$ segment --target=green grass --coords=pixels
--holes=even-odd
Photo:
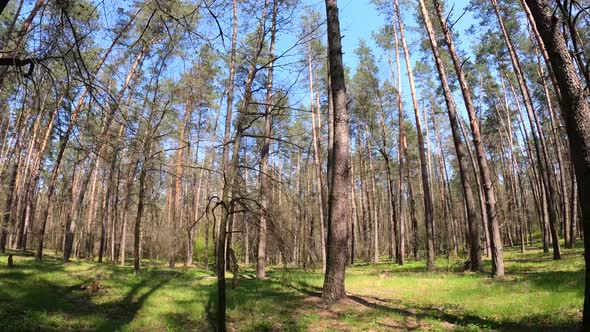
[[[565,250],[564,259],[556,261],[539,249],[529,250],[525,255],[508,248],[506,254],[507,277],[501,280],[493,279],[484,274],[458,272],[461,262],[456,259],[437,260],[438,272],[427,273],[423,262],[410,262],[402,267],[390,264],[358,264],[347,269],[346,287],[350,299],[327,307],[318,297],[323,280],[321,272],[278,268],[269,272],[270,279],[265,281],[252,280],[252,272],[246,268],[237,289],[228,291],[228,327],[235,331],[358,331],[373,330],[484,331],[491,330],[514,331],[573,331],[579,329],[583,299],[584,267],[580,249]],[[0,255],[0,331],[57,330],[142,331],[201,331],[214,330],[216,298],[215,280],[209,272],[195,268],[174,270],[153,264],[143,269],[141,276],[133,276],[132,268],[80,261],[64,264],[57,258],[49,256],[40,264],[30,256],[15,256],[15,269],[6,269],[6,255]],[[84,287],[97,280],[102,289],[95,293]]]

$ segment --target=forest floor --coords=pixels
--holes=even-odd
[[[581,249],[564,250],[563,260],[554,261],[550,253],[544,254],[539,248],[529,249],[523,255],[515,248],[506,248],[507,277],[497,281],[484,274],[460,272],[461,262],[457,259],[438,259],[437,272],[427,273],[423,262],[410,262],[402,267],[387,263],[354,265],[347,269],[346,286],[349,298],[327,307],[319,298],[323,277],[320,271],[308,271],[280,268],[272,269],[266,282],[254,280],[252,270],[244,269],[238,288],[228,292],[228,330],[233,331],[470,331],[574,331],[580,328],[583,293],[584,268]],[[6,268],[7,255],[0,255],[0,331],[88,330],[93,331],[214,331],[215,302],[215,279],[210,272],[199,269],[170,269],[158,264],[146,264],[140,276],[133,276],[132,267],[79,261],[63,264],[57,256],[47,256],[42,263],[35,262],[31,254],[15,256],[16,268]]]

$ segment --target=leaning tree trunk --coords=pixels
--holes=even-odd
[[[437,13],[444,35],[446,43],[450,53],[461,88],[462,93],[470,122],[477,159],[485,195],[487,213],[489,220],[490,243],[492,256],[492,274],[496,277],[502,277],[504,274],[503,247],[499,223],[496,206],[496,200],[495,191],[493,186],[485,152],[484,145],[482,141],[478,122],[476,118],[476,113],[470,89],[465,76],[462,65],[455,47],[450,29],[442,12],[442,8],[438,0],[434,0],[435,6]]]
[[[419,0],[422,16],[428,32],[432,50],[439,75],[445,98],[446,105],[459,167],[459,172],[464,195],[465,203],[467,214],[467,221],[469,233],[470,255],[470,266],[472,271],[478,271],[482,269],[482,256],[481,252],[479,228],[477,224],[477,214],[470,180],[468,176],[469,168],[467,156],[465,152],[465,148],[461,139],[461,134],[456,110],[451,90],[449,86],[446,71],[439,52],[438,45],[430,19],[429,15],[423,0]],[[437,8],[437,13],[440,9],[441,8]]]
[[[497,0],[490,0],[498,20],[499,25],[508,49],[513,68],[520,88],[525,106],[529,119],[536,153],[538,159],[539,169],[545,190],[549,215],[549,230],[554,251],[554,259],[561,259],[561,254],[557,230],[558,217],[557,204],[558,197],[553,168],[550,162],[550,158],[547,149],[544,132],[532,103],[531,95],[523,74],[520,62],[514,48],[512,40],[505,27],[498,5]]]
[[[536,25],[548,51],[551,65],[557,79],[557,83],[562,94],[562,112],[565,122],[578,185],[579,198],[581,203],[581,218],[584,230],[585,260],[586,267],[584,312],[583,319],[583,330],[590,330],[590,256],[589,252],[590,247],[590,204],[582,203],[590,201],[590,109],[587,103],[584,88],[580,82],[564,36],[562,32],[559,18],[554,15],[554,11],[547,0],[526,0],[534,18]]]

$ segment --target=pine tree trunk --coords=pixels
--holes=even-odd
[[[430,175],[428,171],[428,166],[422,127],[421,117],[415,89],[414,79],[412,71],[410,55],[405,36],[404,30],[404,26],[401,15],[398,0],[394,0],[394,4],[402,47],[404,54],[406,65],[406,69],[409,81],[410,89],[414,111],[416,126],[421,171],[424,194],[424,213],[426,229],[426,242],[427,264],[427,271],[435,271],[435,254],[434,231],[434,220],[431,187],[431,182]]]
[[[270,206],[270,198],[268,166],[268,158],[271,141],[272,128],[271,127],[272,122],[273,100],[273,85],[274,63],[274,56],[276,29],[276,23],[278,7],[277,0],[273,1],[272,21],[270,51],[270,55],[268,69],[268,75],[266,85],[267,90],[266,97],[266,104],[264,118],[264,132],[263,145],[261,151],[260,182],[261,202],[262,210],[258,228],[258,236],[256,274],[257,279],[262,280],[266,278],[265,268],[266,262],[267,221],[268,215],[268,209]]]
[[[356,187],[354,177],[355,179],[354,162],[350,151],[351,158],[350,162],[351,168],[351,204],[352,210],[351,223],[349,235],[350,241],[350,265],[354,264],[356,245],[357,240],[356,233],[358,227],[359,213],[356,202]]]
[[[365,147],[367,155],[368,165],[368,171],[367,175],[369,178],[368,182],[369,186],[369,189],[367,193],[369,199],[373,204],[373,211],[369,211],[369,213],[372,213],[372,255],[372,259],[374,263],[378,263],[379,259],[379,223],[378,223],[381,218],[379,218],[378,208],[382,204],[377,204],[378,200],[376,197],[377,193],[375,181],[375,174],[373,166],[371,146],[370,144],[369,129],[368,125],[365,122],[365,132],[366,136],[365,143]]]
[[[572,203],[571,214],[570,235],[571,233],[570,244],[570,248],[575,248],[576,244],[576,238],[577,234],[576,230],[578,222],[578,218],[579,206],[580,204],[578,198],[578,188],[576,176],[575,171],[572,166],[571,173],[572,184],[571,187],[571,195],[570,193]]]
[[[408,149],[405,134],[402,137],[402,147],[404,155],[404,159],[406,160],[406,169],[407,183],[410,205],[410,216],[412,228],[413,229],[412,240],[414,258],[417,262],[419,259],[419,244],[418,223],[416,213],[416,202],[414,194],[413,186],[408,155]]]
[[[396,235],[397,252],[396,256],[398,264],[402,265],[404,263],[406,239],[406,225],[403,195],[404,181],[403,182],[404,164],[406,157],[403,151],[404,132],[403,125],[403,111],[402,88],[402,79],[400,58],[399,51],[399,41],[397,28],[395,24],[393,24],[394,48],[396,63],[396,74],[394,74],[393,69],[391,54],[388,54],[389,67],[391,72],[392,80],[396,80],[396,99],[398,111],[398,118],[397,120],[399,133],[398,152],[398,174],[399,178],[398,185],[398,190],[399,198],[397,203],[399,208],[399,218],[395,221],[398,225]]]
[[[244,120],[247,110],[251,103],[252,95],[252,86],[254,82],[257,71],[255,66],[261,54],[264,44],[264,24],[266,17],[269,0],[265,0],[261,18],[256,33],[256,47],[255,52],[249,61],[250,65],[247,74],[245,84],[245,92],[240,106],[238,110],[238,115],[236,121],[236,133],[233,142],[231,163],[229,157],[229,148],[230,138],[226,127],[226,136],[224,140],[223,171],[225,178],[222,197],[221,201],[222,205],[221,217],[219,223],[219,232],[217,238],[216,251],[217,297],[217,329],[221,331],[225,331],[226,317],[226,291],[225,278],[227,247],[226,241],[228,221],[231,217],[234,210],[235,201],[233,197],[238,184],[239,156],[244,128]],[[234,38],[237,38],[237,1],[233,0],[234,34],[232,37],[232,52],[235,52]],[[226,116],[226,126],[231,125],[232,121],[230,109],[233,105],[229,104]]]
[[[139,183],[138,204],[136,217],[134,227],[134,245],[133,249],[134,267],[134,274],[138,275],[140,271],[140,263],[141,229],[141,225],[143,214],[144,209],[145,189],[145,185],[147,173],[147,167],[146,162],[148,153],[144,153],[143,160],[139,176]],[[147,147],[151,143],[145,142],[146,146],[146,152],[152,150]]]
[[[381,154],[384,159],[384,163],[386,168],[387,184],[387,194],[389,209],[388,219],[390,223],[389,232],[389,242],[390,246],[389,255],[392,262],[396,259],[399,265],[403,265],[403,254],[401,254],[401,248],[400,243],[398,243],[397,237],[399,237],[398,221],[395,193],[395,188],[390,158],[387,145],[387,138],[385,128],[385,121],[383,107],[379,114],[379,119],[381,134],[382,145],[380,149]]]
[[[85,248],[86,246],[85,255],[85,259],[90,262],[93,258],[93,249],[94,245],[92,233],[94,224],[95,213],[96,207],[96,198],[95,200],[98,175],[98,171],[94,173],[92,180],[90,195],[89,199],[90,203],[85,230],[86,241]],[[103,254],[99,253],[99,262],[102,262],[102,255]],[[106,212],[108,210],[102,210]]]
[[[325,224],[326,216],[323,202],[326,200],[325,196],[323,172],[322,173],[321,164],[320,133],[319,119],[315,119],[320,116],[319,105],[316,105],[314,98],[315,93],[314,82],[314,74],[312,68],[312,62],[311,45],[308,43],[308,61],[309,81],[310,103],[311,113],[314,160],[314,164],[316,175],[314,178],[315,185],[319,196],[319,208],[320,234],[321,253],[322,263],[322,271],[325,272],[326,266],[326,245],[325,241],[326,237],[325,228]]]
[[[477,214],[470,180],[468,176],[469,171],[469,167],[464,145],[461,139],[461,135],[459,122],[451,90],[449,86],[445,68],[440,55],[437,42],[429,16],[423,0],[420,0],[420,6],[423,18],[428,32],[431,45],[444,94],[450,124],[459,168],[459,172],[464,196],[467,215],[467,221],[469,233],[470,263],[470,267],[472,271],[480,271],[482,268],[482,257],[481,253],[479,228],[477,222]],[[435,2],[435,8],[438,16],[442,18],[442,10],[439,4]]]
[[[12,215],[11,208],[13,204],[14,192],[18,169],[18,165],[19,164],[15,163],[10,177],[9,184],[6,196],[5,206],[5,210],[3,218],[3,221],[0,238],[0,250],[2,253],[6,253],[7,238],[8,232],[8,228],[10,224],[10,220]]]
[[[545,189],[547,201],[547,206],[549,214],[549,232],[553,246],[554,259],[561,259],[561,253],[557,231],[558,215],[556,203],[558,201],[558,197],[554,176],[553,168],[550,162],[550,158],[548,154],[544,133],[535,110],[533,107],[530,93],[523,74],[519,59],[514,49],[512,41],[506,29],[496,0],[490,0],[497,17],[500,28],[504,37],[515,73],[522,95],[532,131],[535,149],[538,160],[539,168]]]
[[[480,174],[482,179],[486,204],[487,215],[489,219],[490,242],[492,257],[492,274],[496,277],[501,277],[504,275],[503,246],[500,230],[496,206],[496,197],[489,170],[483,142],[482,142],[478,123],[471,93],[460,61],[452,39],[452,35],[445,19],[441,14],[438,14],[442,29],[444,33],[445,41],[449,50],[461,88],[462,93],[469,117]],[[439,0],[434,0],[436,5]]]
[[[126,252],[127,231],[128,209],[130,201],[130,193],[135,177],[136,173],[138,169],[139,158],[133,166],[132,170],[130,170],[128,178],[125,185],[125,190],[123,193],[123,206],[121,210],[122,216],[122,221],[120,243],[120,264],[125,266]]]
[[[341,41],[340,27],[337,4],[337,0],[326,0],[327,26],[330,73],[331,77],[331,87],[334,109],[334,135],[332,175],[329,199],[327,251],[327,261],[323,289],[322,298],[329,302],[337,301],[346,297],[344,281],[346,264],[348,256],[347,249],[347,225],[350,218],[349,198],[350,186],[350,163],[349,116],[347,108],[347,99]]]
[[[546,0],[525,0],[530,8],[540,34],[547,48],[552,69],[554,70],[562,97],[562,115],[565,120],[566,128],[570,143],[571,154],[573,159],[576,175],[581,208],[582,223],[585,234],[590,234],[590,204],[584,203],[590,201],[590,109],[587,104],[586,97],[570,55],[565,38],[561,31],[560,20],[554,15],[554,11]],[[590,330],[590,253],[590,236],[584,236],[586,273],[585,282],[585,294],[583,324],[583,330]]]

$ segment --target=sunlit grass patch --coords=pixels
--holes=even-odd
[[[252,267],[242,267],[239,287],[233,290],[228,279],[227,308],[228,328],[232,331],[370,331],[412,330],[435,331],[474,331],[503,330],[507,331],[578,330],[583,298],[584,267],[580,249],[564,250],[564,259],[555,262],[550,253],[543,253],[541,248],[530,248],[522,255],[516,247],[505,250],[507,278],[494,279],[489,276],[489,259],[484,268],[488,273],[465,272],[460,268],[462,259],[454,257],[437,259],[437,272],[427,272],[424,262],[409,262],[403,266],[385,262],[377,264],[360,263],[347,268],[346,288],[350,299],[328,306],[320,298],[324,275],[318,270],[299,270],[292,267],[272,267],[268,273],[270,279],[263,281],[253,279]],[[171,269],[155,261],[146,265],[139,276],[133,275],[131,266],[120,266],[75,260],[64,265],[58,257],[47,256],[42,263],[35,262],[32,256],[16,256],[17,267],[11,270],[0,264],[0,330],[13,331],[46,330],[149,331],[213,331],[216,312],[216,280],[209,271],[196,268]],[[98,290],[94,293],[89,285],[98,282]],[[0,263],[7,257],[0,255]]]

